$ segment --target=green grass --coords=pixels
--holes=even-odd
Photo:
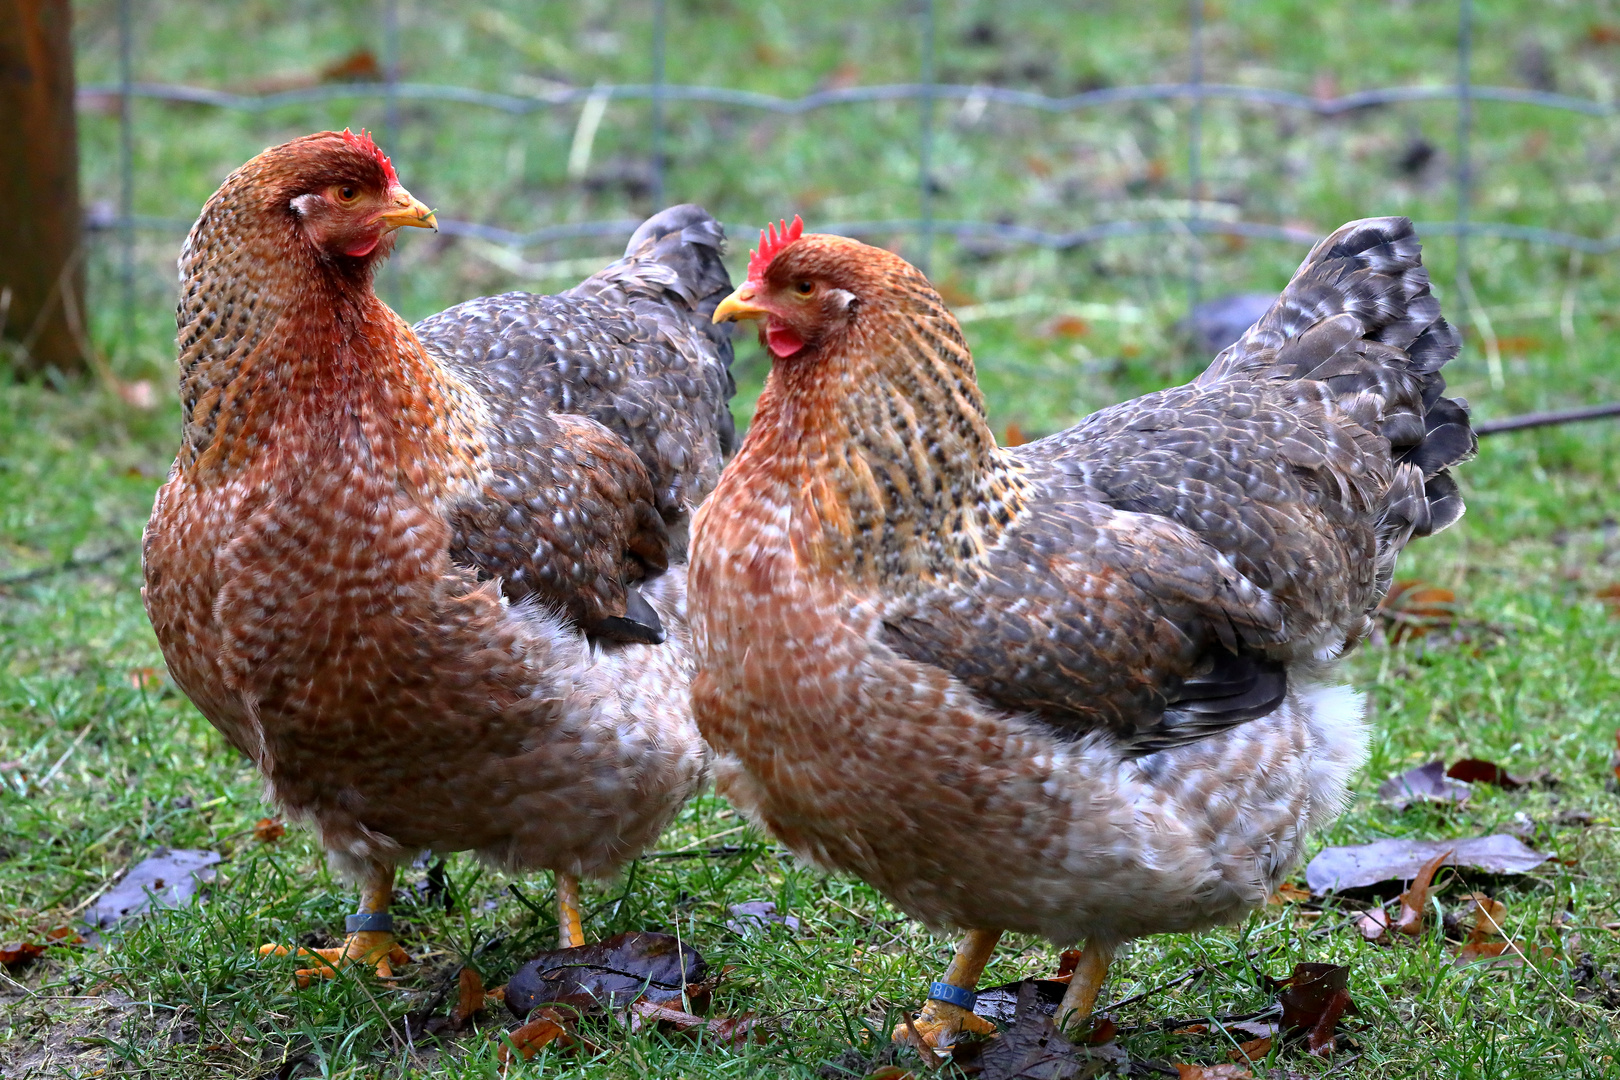
[[[264,845],[251,829],[267,813],[258,779],[167,680],[139,602],[135,542],[176,442],[170,311],[175,234],[151,233],[138,249],[138,339],[121,342],[110,250],[94,251],[95,331],[119,379],[157,382],[159,406],[142,412],[96,385],[0,386],[0,579],[74,562],[74,568],[0,587],[0,892],[0,941],[31,937],[68,919],[105,884],[159,845],[212,848],[227,856],[205,904],[149,918],[96,949],[62,948],[0,980],[0,1075],[494,1075],[488,1032],[407,1047],[402,1019],[469,962],[494,985],[555,934],[547,877],[509,879],[460,856],[447,861],[450,903],[423,894],[424,868],[402,874],[401,931],[417,962],[394,984],[352,978],[297,991],[287,965],[257,959],[260,942],[329,943],[353,904],[303,827]],[[1356,806],[1320,842],[1467,836],[1532,823],[1536,845],[1557,857],[1529,878],[1450,883],[1438,901],[1449,912],[1480,885],[1504,901],[1518,941],[1554,949],[1526,971],[1454,970],[1438,929],[1395,947],[1362,943],[1340,908],[1269,907],[1235,929],[1141,941],[1117,964],[1107,994],[1118,1001],[1203,965],[1211,974],[1123,1009],[1121,1025],[1254,1009],[1270,999],[1260,980],[1303,960],[1348,963],[1361,1017],[1347,1025],[1362,1057],[1334,1075],[1416,1078],[1607,1076],[1618,1067],[1612,1010],[1572,1000],[1576,957],[1619,971],[1620,861],[1608,760],[1620,722],[1620,623],[1595,594],[1620,579],[1620,431],[1602,424],[1493,438],[1461,475],[1471,512],[1455,530],[1412,548],[1400,571],[1456,590],[1465,634],[1361,649],[1347,674],[1371,694],[1376,735]],[[641,860],[617,882],[588,887],[591,935],[656,926],[677,931],[727,972],[716,1008],[781,1018],[776,1041],[744,1052],[616,1031],[601,1059],[545,1056],[526,1071],[551,1076],[807,1076],[851,1047],[867,1050],[947,959],[952,942],[921,931],[859,882],[807,872],[710,794],[693,802],[657,846],[665,852],[737,844],[728,858]],[[1112,242],[1074,253],[973,251],[940,242],[933,267],[968,320],[996,427],[1051,431],[1104,404],[1183,377],[1202,361],[1179,341],[1189,249],[1163,237]],[[1450,217],[1448,108],[1405,106],[1332,122],[1210,103],[1205,151],[1211,196],[1246,217],[1326,228],[1367,213]],[[1068,227],[1146,208],[1127,199],[1173,200],[1181,190],[1183,110],[1144,104],[1062,118],[994,111],[978,122],[941,110],[939,213]],[[699,198],[730,222],[799,211],[815,221],[913,213],[913,112],[899,106],[835,109],[794,121],[683,106],[671,108],[669,199]],[[410,187],[450,215],[518,227],[644,213],[652,207],[615,176],[644,161],[645,110],[612,106],[585,184],[564,175],[575,112],[518,118],[407,104],[408,129],[385,140]],[[1613,261],[1477,240],[1470,255],[1480,304],[1503,347],[1503,385],[1493,386],[1476,331],[1451,380],[1484,416],[1620,396],[1609,331],[1620,309]],[[1209,78],[1308,90],[1449,79],[1456,33],[1450,4],[1324,5],[1270,0],[1211,13]],[[941,4],[941,77],[1069,91],[1082,84],[1142,82],[1181,74],[1184,4],[1094,4],[1076,16],[1039,3]],[[908,79],[915,70],[912,25],[839,0],[806,14],[789,6],[671,2],[671,78],[799,94],[844,69],[864,83]],[[542,79],[637,81],[645,77],[645,9],[515,4],[404,7],[406,77],[513,90]],[[242,88],[268,77],[312,70],[381,38],[373,5],[204,4],[165,0],[142,5],[138,76]],[[1612,123],[1481,104],[1479,216],[1605,234],[1617,141]],[[138,102],[138,213],[189,219],[224,173],[263,146],[317,127],[381,122],[380,103],[345,103],[252,116]],[[1620,51],[1588,30],[1620,21],[1611,5],[1525,3],[1480,4],[1476,78],[1514,83],[1527,41],[1555,56],[1560,90],[1603,97],[1620,77]],[[503,270],[473,245],[409,237],[385,290],[411,318],[503,287],[561,288],[578,268]],[[1557,775],[1557,790],[1478,792],[1464,809],[1392,811],[1371,797],[1382,778],[1424,761],[1470,755]],[[1284,245],[1209,241],[1204,291],[1279,287],[1300,252]],[[78,4],[82,81],[107,80],[115,69],[112,3]],[[724,929],[728,904],[766,898],[804,921],[804,933],[742,940]],[[81,118],[88,198],[112,198],[117,130],[94,111]],[[1141,1056],[1224,1061],[1221,1038],[1131,1034],[1124,1045]],[[985,984],[1049,971],[1054,949],[1020,939],[1003,946]],[[1441,147],[1431,171],[1407,177],[1391,162],[1416,133]],[[1449,240],[1427,248],[1447,311],[1461,313]],[[611,246],[586,242],[525,254],[534,263],[602,258]],[[1067,301],[1090,302],[1083,334],[1053,334],[1049,318]],[[747,416],[765,366],[745,345],[739,416]],[[1335,1066],[1291,1054],[1273,1065],[1313,1077]],[[994,14],[996,44],[970,45],[970,27]],[[1588,828],[1555,824],[1569,810],[1591,814]]]

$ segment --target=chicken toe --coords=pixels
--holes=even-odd
[[[970,1003],[979,978],[990,959],[1002,931],[974,930],[965,935],[942,980],[931,985],[929,998],[915,1018],[908,1018],[894,1029],[891,1036],[894,1042],[911,1045],[925,1056],[943,1057],[948,1055],[958,1036],[964,1031],[974,1035],[987,1036],[995,1034],[996,1026],[973,1013]],[[943,1000],[942,995],[953,997],[958,1001]]]
[[[372,968],[379,977],[392,978],[394,966],[409,963],[409,956],[396,940],[389,911],[395,874],[394,867],[377,864],[369,868],[362,891],[360,911],[346,920],[348,933],[343,945],[329,948],[313,949],[298,948],[293,955],[314,958],[312,966],[298,969],[295,974],[299,987],[307,987],[314,978],[336,978],[338,967],[362,963]],[[277,943],[260,946],[259,955],[285,956],[293,951]]]

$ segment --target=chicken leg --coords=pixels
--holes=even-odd
[[[1101,946],[1094,940],[1088,940],[1083,949],[1077,966],[1055,1014],[1058,1029],[1074,1033],[1083,1030],[1090,1019],[1112,959],[1112,949]]]
[[[359,912],[346,920],[347,938],[342,946],[312,950],[298,948],[295,955],[316,957],[314,966],[300,969],[294,973],[300,987],[307,987],[313,978],[335,978],[337,966],[360,963],[371,966],[379,977],[392,977],[392,965],[409,963],[409,956],[398,944],[392,931],[392,919],[389,912],[396,869],[390,864],[371,864],[362,887]],[[260,947],[260,955],[286,956],[289,951],[285,946],[268,944]]]
[[[554,873],[556,887],[559,929],[559,949],[580,947],[585,944],[579,898],[579,879],[573,875],[558,871]]]
[[[998,930],[972,930],[964,936],[942,980],[931,985],[929,998],[917,1016],[895,1027],[891,1037],[895,1042],[910,1044],[925,1055],[947,1056],[959,1033],[964,1030],[977,1035],[995,1034],[995,1026],[972,1012],[974,991],[1002,933]]]

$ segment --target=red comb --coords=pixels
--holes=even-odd
[[[344,141],[350,146],[364,153],[372,155],[382,168],[387,182],[391,186],[399,184],[399,180],[389,158],[383,154],[368,132],[363,128],[357,137],[346,127],[342,134]]]
[[[767,230],[761,230],[759,251],[752,252],[748,268],[748,279],[755,280],[761,278],[770,264],[781,250],[801,237],[803,232],[803,223],[801,217],[796,215],[791,225],[782,221],[780,234],[775,224],[769,224]]]

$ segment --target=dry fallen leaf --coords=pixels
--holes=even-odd
[[[507,983],[506,1005],[515,1017],[524,1018],[535,1006],[558,1001],[584,1007],[622,1008],[643,997],[654,1003],[679,1002],[690,984],[702,983],[708,967],[689,943],[681,943],[675,936],[649,932],[631,932],[617,935],[597,943],[542,953],[519,969]]]
[[[129,672],[128,679],[131,686],[138,690],[144,689],[149,690],[156,689],[161,685],[162,679],[160,672],[154,667],[136,667]]]
[[[681,1033],[704,1033],[720,1045],[741,1046],[750,1040],[763,1041],[757,1018],[751,1014],[735,1017],[704,1018],[667,1006],[641,1000],[629,1005],[630,1028],[633,1033],[648,1024],[654,1024],[666,1030]]]
[[[1398,643],[1409,638],[1426,634],[1433,630],[1449,628],[1455,620],[1457,606],[1454,591],[1412,579],[1395,581],[1379,606],[1378,613],[1391,625],[1388,632],[1392,642]]]
[[[1410,936],[1417,936],[1422,934],[1434,876],[1442,864],[1454,854],[1449,849],[1432,858],[1420,869],[1408,888],[1400,897],[1400,911],[1393,924],[1394,929]]]
[[[1366,941],[1373,942],[1383,940],[1390,928],[1390,920],[1387,912],[1380,907],[1356,914],[1353,921],[1357,930]]]
[[[1377,793],[1380,798],[1390,803],[1396,810],[1404,810],[1416,802],[1465,803],[1473,791],[1470,785],[1448,776],[1444,762],[1436,760],[1414,768],[1387,780],[1379,786]]]
[[[1284,1027],[1306,1031],[1308,1049],[1312,1055],[1330,1054],[1334,1050],[1337,1023],[1344,1014],[1357,1012],[1348,992],[1348,968],[1338,965],[1307,963],[1298,963],[1278,996]]]
[[[1482,893],[1471,893],[1466,897],[1471,903],[1464,917],[1469,920],[1470,927],[1467,940],[1459,949],[1455,963],[1459,967],[1479,961],[1487,961],[1491,966],[1516,967],[1522,966],[1526,959],[1524,950],[1513,943],[1506,935],[1506,910],[1504,905]],[[1539,956],[1555,955],[1555,950],[1542,946],[1532,946],[1530,951]]]
[[[1548,857],[1531,849],[1516,837],[1506,834],[1493,834],[1489,836],[1456,840],[1428,841],[1393,839],[1376,841],[1369,844],[1323,848],[1306,867],[1306,881],[1315,895],[1368,886],[1387,881],[1408,880],[1416,876],[1422,865],[1442,852],[1451,851],[1447,864],[1468,867],[1494,874],[1525,874],[1544,863]]]
[[[1309,890],[1289,882],[1285,882],[1278,886],[1275,892],[1268,900],[1268,904],[1304,903],[1310,900],[1312,895]]]
[[[566,1022],[560,1013],[552,1008],[536,1010],[529,1021],[513,1031],[507,1033],[497,1055],[504,1070],[514,1052],[524,1060],[528,1060],[549,1044],[557,1041],[561,1047],[571,1046],[574,1042]]]
[[[1244,1061],[1257,1062],[1263,1060],[1271,1050],[1274,1040],[1270,1037],[1263,1037],[1244,1042],[1227,1054],[1232,1061]]]
[[[466,1025],[475,1014],[483,1010],[485,1003],[485,993],[482,978],[477,971],[469,967],[463,967],[458,976],[458,1001],[451,1014],[452,1025],[458,1030]]]
[[[38,957],[44,953],[45,945],[33,942],[18,942],[0,944],[0,964],[8,967],[15,966]]]
[[[1488,760],[1473,758],[1465,758],[1454,763],[1446,772],[1446,777],[1470,783],[1487,783],[1510,791],[1532,786],[1557,787],[1559,781],[1544,768],[1538,768],[1522,775],[1510,773],[1497,763]]]
[[[1088,322],[1077,316],[1065,314],[1056,316],[1042,327],[1040,333],[1042,337],[1080,338],[1089,335],[1091,328]]]
[[[1179,1063],[1172,1063],[1179,1075],[1178,1080],[1253,1080],[1253,1073],[1245,1067],[1230,1064],[1208,1065]]]
[[[253,828],[254,837],[260,843],[269,844],[280,840],[286,833],[286,826],[279,817],[274,818],[266,817],[256,822]]]

